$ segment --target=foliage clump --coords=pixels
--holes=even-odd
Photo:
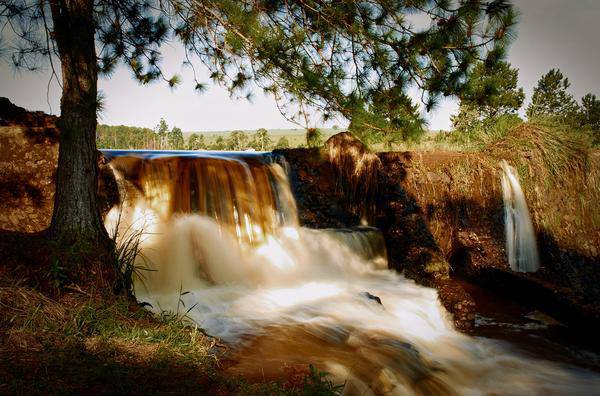
[[[307,147],[312,148],[314,148],[322,146],[323,142],[323,134],[321,130],[317,128],[308,128],[306,131],[306,141]]]
[[[518,87],[518,70],[514,68],[507,62],[502,62],[489,66],[485,62],[481,62],[476,65],[461,96],[459,113],[451,119],[454,129],[452,140],[458,144],[469,145],[480,148],[505,136],[508,131],[521,122],[517,112],[522,106],[525,96],[522,88]]]
[[[259,128],[253,136],[251,145],[255,150],[260,151],[266,151],[270,149],[272,145],[272,141],[267,130],[263,128]]]
[[[344,132],[335,135],[328,139],[325,144],[328,161],[332,164],[336,174],[336,186],[345,197],[346,209],[351,213],[355,214],[359,218],[373,222],[375,218],[375,201],[378,191],[378,174],[381,166],[381,162],[378,156],[370,151],[361,141],[348,132]]]
[[[541,77],[533,91],[531,102],[527,108],[526,112],[527,116],[530,120],[534,120],[544,118],[551,119],[555,121],[567,123],[572,125],[576,122],[578,107],[576,102],[572,94],[567,91],[571,85],[567,77],[563,76],[560,70],[556,69],[552,69]]]
[[[196,133],[192,133],[189,138],[187,144],[187,149],[190,150],[204,150],[208,148],[207,144],[206,143],[204,134],[197,135]]]
[[[227,145],[227,149],[236,151],[240,151],[246,147],[248,142],[248,136],[245,132],[240,130],[235,130],[237,131],[232,131],[227,139],[226,143]]]
[[[275,146],[276,149],[285,149],[290,148],[290,144],[288,140],[284,135],[283,137],[279,138]]]

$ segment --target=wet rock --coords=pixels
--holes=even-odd
[[[380,305],[383,306],[383,305],[380,298],[368,292],[364,292],[360,294],[370,300],[372,300],[376,302]]]
[[[282,156],[289,165],[291,187],[297,202],[299,219],[302,225],[312,228],[339,228],[356,226],[360,224],[360,216],[352,211],[350,205],[348,205],[347,198],[339,188],[337,182],[338,178],[333,166],[328,160],[326,153],[316,149],[287,149],[285,150],[276,150],[273,154]]]
[[[476,309],[475,301],[471,296],[460,284],[450,281],[441,281],[436,286],[439,292],[439,298],[442,304],[451,315],[456,328],[463,330],[468,330],[473,328],[474,324]]]

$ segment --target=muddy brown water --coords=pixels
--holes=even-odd
[[[511,301],[483,288],[463,280],[455,280],[474,298],[476,305],[476,312],[475,327],[468,333],[474,336],[502,340],[532,357],[570,364],[598,372],[600,372],[600,340],[583,335],[545,313],[516,301]]]

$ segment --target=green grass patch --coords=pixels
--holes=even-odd
[[[228,376],[220,359],[221,352],[225,347],[191,323],[168,314],[155,317],[124,296],[108,300],[81,292],[64,294],[56,298],[50,298],[30,288],[12,285],[0,288],[0,393],[29,395],[34,394],[139,394],[232,394],[331,395],[339,393],[340,388],[331,382],[326,375],[313,369],[309,370],[302,382],[290,388],[276,382],[251,384],[241,379]]]

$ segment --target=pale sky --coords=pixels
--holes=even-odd
[[[114,125],[123,124],[153,128],[163,116],[170,126],[177,126],[186,131],[202,131],[269,128],[299,128],[294,124],[289,123],[278,111],[272,98],[266,97],[258,90],[253,101],[232,100],[224,89],[214,85],[201,95],[194,92],[190,70],[181,66],[181,52],[177,46],[164,47],[164,69],[169,73],[179,73],[183,78],[183,83],[173,91],[164,83],[159,82],[141,87],[124,67],[119,67],[110,79],[100,79],[99,86],[106,98],[106,107],[99,122]],[[572,83],[571,91],[578,100],[589,91],[600,97],[600,35],[598,29],[600,18],[600,0],[515,0],[514,3],[521,12],[520,22],[517,27],[517,37],[509,51],[509,62],[520,70],[519,82],[526,92],[526,105],[538,78],[552,68],[560,68]],[[48,70],[38,73],[16,72],[4,62],[0,62],[0,96],[7,96],[13,103],[31,110],[40,110],[56,114],[59,109],[60,88],[55,82],[51,83],[47,101]],[[436,110],[426,115],[431,129],[450,129],[449,117],[457,111],[457,100],[447,99],[442,101]],[[343,119],[315,126],[345,125]],[[209,81],[206,71],[200,70],[200,81]]]

